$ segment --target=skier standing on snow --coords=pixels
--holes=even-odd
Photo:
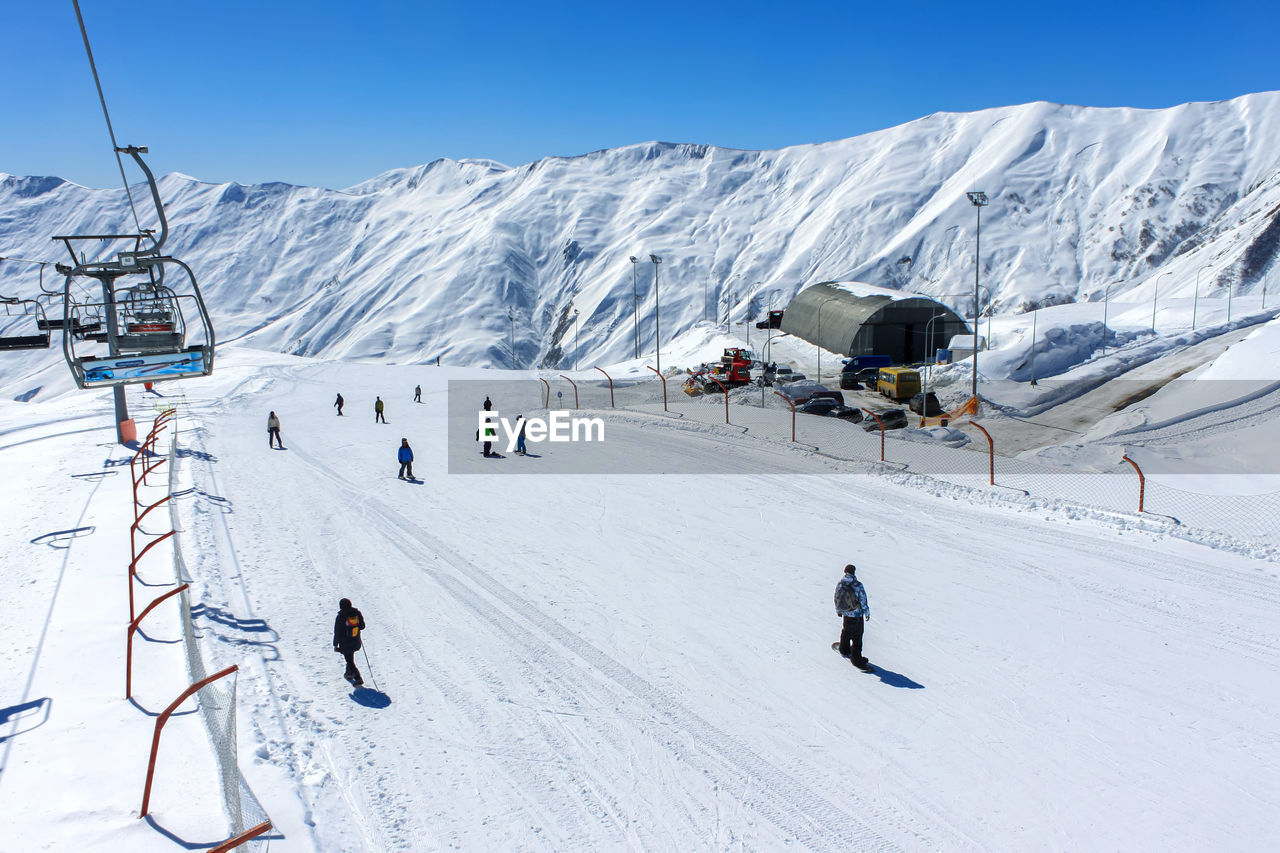
[[[354,661],[354,654],[362,648],[360,633],[365,629],[365,622],[360,611],[353,607],[350,599],[344,598],[340,600],[340,609],[335,619],[333,645],[334,651],[343,654],[346,664],[344,678],[357,687],[363,686],[363,679]]]
[[[842,656],[848,657],[855,665],[865,669],[868,665],[868,659],[862,655],[863,645],[864,623],[870,619],[869,605],[864,587],[856,577],[856,567],[849,563],[845,568],[845,573],[837,585],[834,598],[836,613],[844,619],[839,643],[834,646]]]
[[[380,422],[386,424],[384,413],[385,404],[378,395],[375,404],[375,423]]]
[[[274,411],[270,411],[267,423],[267,428],[269,436],[269,449],[277,444],[283,449],[282,440],[280,434],[280,422]]]
[[[492,408],[492,403],[489,397],[487,395],[482,406],[485,411],[490,411]]]
[[[420,384],[415,387],[414,403],[415,402],[421,403],[421,394],[422,392]]]
[[[343,413],[342,411],[344,404],[344,400],[341,394],[338,392],[334,405],[337,409],[337,415],[342,417]]]
[[[402,438],[402,444],[398,451],[398,460],[400,464],[399,479],[406,479],[406,471],[407,473],[407,479],[411,480],[415,479],[412,470],[413,453],[409,445],[407,438]]]

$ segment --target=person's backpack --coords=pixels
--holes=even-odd
[[[854,587],[852,583],[846,583],[842,580],[837,586],[835,597],[835,605],[837,612],[843,613],[855,610],[859,607],[859,602]]]

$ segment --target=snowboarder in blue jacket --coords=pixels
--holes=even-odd
[[[845,573],[837,585],[834,598],[836,613],[844,619],[838,650],[841,655],[848,657],[857,666],[866,667],[869,661],[862,655],[864,623],[870,619],[869,605],[864,587],[856,577],[856,567],[849,563],[845,568]]]
[[[407,479],[415,480],[412,470],[413,453],[409,445],[407,438],[402,438],[402,444],[398,450],[398,460],[400,463],[399,479],[406,479],[407,472]]]

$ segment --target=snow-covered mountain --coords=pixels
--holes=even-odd
[[[1036,103],[964,114],[940,113],[891,129],[835,142],[767,151],[741,151],[703,145],[648,143],[510,168],[490,161],[441,161],[391,172],[342,191],[284,185],[209,184],[175,173],[160,181],[173,232],[165,249],[190,263],[199,275],[221,340],[246,339],[257,347],[295,354],[518,367],[563,364],[575,345],[574,308],[579,311],[580,364],[613,363],[633,356],[635,296],[639,299],[640,347],[653,350],[653,254],[660,256],[661,329],[664,342],[730,310],[735,322],[787,301],[801,287],[826,279],[853,279],[930,294],[966,312],[972,302],[976,215],[964,192],[982,189],[991,201],[982,211],[981,278],[999,312],[1103,297],[1149,299],[1157,272],[1172,272],[1159,287],[1161,295],[1190,297],[1200,274],[1200,296],[1253,295],[1275,261],[1280,235],[1280,91],[1162,110],[1106,109]],[[0,176],[0,255],[61,260],[52,235],[132,230],[132,220],[122,190],[88,189],[53,178]],[[2,264],[0,293],[35,291],[35,267]]]

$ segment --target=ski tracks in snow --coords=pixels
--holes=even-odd
[[[678,765],[688,765],[775,826],[784,838],[811,850],[886,850],[898,848],[843,805],[819,794],[803,780],[767,760],[566,627],[374,495],[342,479],[326,465],[300,450],[296,457],[335,485],[334,494],[358,494],[363,519],[461,606],[504,643],[507,662],[518,661],[521,674],[569,711],[534,714],[534,725],[550,755],[563,756],[603,749],[627,752],[627,737],[636,737],[610,721],[624,718],[641,719],[640,733],[658,743]],[[518,777],[514,786],[552,817],[566,835],[548,844],[553,847],[591,848],[603,840],[624,846],[687,848],[693,838],[705,839],[707,827],[717,824],[713,810],[691,798],[677,795],[655,807],[667,825],[661,827],[629,817],[636,810],[613,780],[600,778],[586,765],[561,760],[551,773],[535,761],[516,759],[503,762],[508,773]],[[419,652],[421,674],[467,717],[480,720],[491,714]],[[859,813],[878,826],[894,827],[917,843],[925,840],[904,827],[904,815],[881,814],[859,802]],[[574,743],[576,730],[585,728],[599,743]],[[473,658],[466,666],[483,673],[493,664]],[[397,704],[398,714],[419,704],[411,700]],[[952,847],[968,845],[956,837],[943,843]],[[499,697],[505,688],[495,681],[490,687]],[[574,719],[578,726],[565,727],[565,718]],[[611,709],[603,716],[590,709]],[[425,721],[408,722],[415,729]],[[375,749],[367,741],[360,749]],[[389,823],[400,816],[386,814]]]

